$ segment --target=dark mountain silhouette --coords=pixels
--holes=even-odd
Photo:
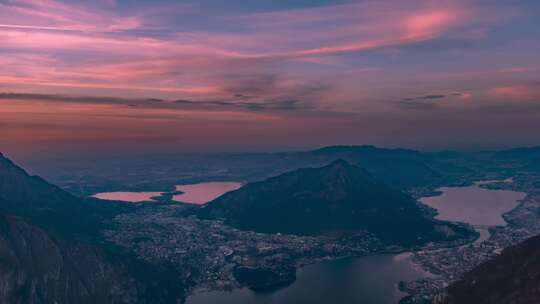
[[[437,163],[430,157],[417,151],[404,149],[385,149],[372,146],[331,146],[312,151],[306,153],[316,156],[332,159],[343,159],[351,163],[359,166],[363,168],[376,178],[395,188],[405,188],[428,184],[432,183],[443,178]]]
[[[525,147],[506,150],[495,152],[492,156],[494,160],[498,163],[503,163],[505,168],[511,167],[517,171],[521,171],[540,172],[540,146],[536,146],[534,147]]]
[[[523,147],[505,150],[499,151],[494,154],[496,158],[503,159],[527,159],[536,158],[540,157],[540,146],[535,146],[533,147]]]
[[[299,169],[264,181],[248,184],[238,190],[227,193],[194,212],[202,218],[223,219],[229,224],[242,229],[263,232],[275,232],[299,234],[311,234],[341,231],[366,230],[375,234],[386,242],[394,244],[416,244],[428,241],[462,237],[468,233],[464,229],[450,225],[436,222],[426,217],[416,201],[403,192],[392,189],[376,179],[368,172],[343,160],[337,160],[322,168]]]
[[[470,177],[478,167],[484,165],[474,154],[451,152],[429,154],[405,149],[387,149],[370,146],[333,146],[315,150],[295,152],[238,154],[175,154],[155,155],[150,158],[129,155],[88,158],[72,158],[43,162],[29,159],[25,162],[28,167],[64,189],[82,196],[94,193],[116,191],[168,191],[177,184],[215,180],[246,181],[250,182],[259,181],[300,168],[320,167],[338,159],[343,159],[352,164],[363,168],[376,178],[397,189],[408,189],[417,187],[440,186],[463,182],[464,178]],[[72,183],[78,179],[81,183]]]
[[[74,196],[58,187],[48,183],[39,176],[31,176],[0,153],[0,213],[10,215],[21,216],[31,219],[33,223],[38,224],[64,234],[77,234],[89,236],[95,233],[97,228],[103,225],[103,220],[111,217],[131,207],[125,203],[112,204],[92,198],[84,199]]]
[[[0,303],[26,303],[173,303],[185,297],[182,283],[175,280],[179,276],[171,269],[148,264],[114,248],[99,243],[97,231],[105,227],[107,219],[128,208],[128,204],[112,204],[93,199],[81,199],[70,194],[36,176],[31,176],[0,154]]]
[[[183,287],[172,267],[167,269],[162,269],[137,260],[129,255],[118,254],[97,246],[71,239],[62,239],[46,230],[20,218],[0,215],[0,287],[0,303],[26,304],[69,303],[91,304],[100,303],[175,303],[177,298],[183,298]]]
[[[517,245],[507,248],[497,257],[480,265],[471,271],[465,274],[463,278],[450,286],[448,290],[447,304],[498,304],[521,303],[540,303],[540,236],[536,236],[525,241]]]

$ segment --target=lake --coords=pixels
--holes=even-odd
[[[107,192],[105,193],[100,193],[93,195],[93,197],[104,200],[111,200],[131,202],[138,202],[153,201],[152,197],[160,196],[163,193],[159,192]]]
[[[242,186],[242,184],[238,182],[207,182],[203,183],[194,184],[186,185],[178,185],[176,188],[177,191],[181,191],[185,193],[173,196],[173,200],[175,201],[193,204],[203,204],[208,202],[230,191],[236,190]]]
[[[441,220],[463,222],[472,225],[481,236],[474,242],[477,244],[489,239],[490,235],[489,230],[490,226],[506,225],[503,214],[510,211],[519,205],[519,201],[525,197],[526,193],[504,190],[495,190],[482,188],[479,186],[499,181],[478,181],[474,185],[466,187],[443,187],[436,190],[443,192],[438,196],[422,198],[421,202],[437,210],[438,214],[435,218]],[[513,182],[512,178],[501,181],[509,184]]]
[[[304,267],[297,271],[297,280],[289,287],[269,293],[257,294],[246,288],[227,292],[218,291],[196,294],[188,298],[186,304],[209,304],[213,303],[226,304],[291,304],[304,303],[317,304],[340,303],[357,303],[384,304],[397,303],[405,294],[398,290],[397,285],[400,281],[409,281],[424,277],[430,274],[412,265],[410,252],[400,254],[380,254],[367,256],[360,258],[350,258],[324,262]]]
[[[484,189],[478,186],[486,182],[479,182],[474,185],[466,187],[445,187],[437,189],[443,193],[438,196],[422,198],[421,202],[435,209],[440,213],[435,218],[442,220],[464,222],[476,226],[493,226],[506,224],[502,216],[505,213],[513,209],[519,205],[519,201],[525,197],[526,193],[512,191]]]
[[[240,188],[242,184],[238,182],[205,182],[196,184],[180,185],[176,186],[176,191],[182,191],[182,194],[174,195],[172,199],[175,201],[193,204],[204,204],[230,191]],[[105,200],[111,200],[131,202],[149,202],[154,201],[152,197],[162,196],[163,192],[106,192],[93,195],[93,197]]]
[[[411,263],[411,253],[401,254],[379,254],[362,257],[324,262],[302,268],[297,271],[297,280],[290,286],[267,294],[257,294],[246,288],[223,293],[218,291],[196,294],[187,299],[187,304],[287,304],[308,303],[313,304],[346,303],[395,304],[405,295],[397,289],[397,284],[401,281],[410,281],[431,275]],[[480,182],[470,187],[446,187],[438,189],[443,193],[434,197],[422,198],[421,202],[438,210],[437,219],[470,223],[481,235],[477,242],[481,242],[489,237],[488,227],[505,224],[502,215],[516,207],[521,199],[525,198],[525,193],[510,191],[482,189],[478,186],[488,182]]]

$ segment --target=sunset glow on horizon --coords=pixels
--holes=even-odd
[[[305,1],[228,1],[212,0],[190,1],[120,1],[0,0],[0,151],[14,151],[50,146],[66,151],[81,146],[105,150],[111,141],[119,150],[136,148],[175,151],[214,151],[299,149],[334,144],[373,144],[428,149],[501,147],[539,144],[540,112],[540,44],[539,2],[530,0],[508,1],[397,1]]]

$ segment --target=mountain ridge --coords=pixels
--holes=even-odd
[[[36,176],[31,176],[23,169],[2,155],[0,159],[0,303],[31,304],[60,303],[102,303],[106,304],[121,303],[173,303],[186,297],[183,282],[176,282],[177,274],[171,268],[150,264],[136,258],[133,254],[110,245],[104,244],[99,236],[99,231],[107,227],[106,221],[120,212],[127,210],[128,204],[104,202],[96,199],[84,199],[74,196]]]
[[[33,223],[53,229],[58,233],[67,235],[72,234],[91,236],[97,232],[97,227],[103,224],[105,219],[110,218],[130,207],[127,203],[110,204],[97,199],[77,197],[35,175],[30,175],[26,171],[4,156],[0,154],[0,212],[9,215],[25,217],[31,219]]]
[[[253,230],[258,232],[304,234],[316,234],[328,231],[344,231],[365,230],[373,233],[389,243],[404,243],[409,244],[420,243],[439,238],[442,230],[435,221],[428,219],[416,201],[402,191],[391,189],[385,184],[377,180],[366,170],[350,164],[341,158],[323,167],[298,169],[263,181],[248,184],[241,188],[226,194],[192,212],[202,218],[217,219],[224,219],[226,223],[244,230]],[[461,234],[464,232],[450,229],[449,233]]]

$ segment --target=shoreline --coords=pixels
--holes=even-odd
[[[477,247],[485,242],[490,242],[493,237],[500,237],[499,235],[495,235],[491,232],[499,227],[502,229],[512,229],[512,224],[509,220],[508,215],[523,208],[526,200],[530,194],[522,189],[516,188],[515,185],[509,189],[505,189],[504,185],[513,184],[515,178],[511,177],[503,180],[498,180],[478,181],[464,187],[475,186],[479,188],[493,191],[502,190],[524,193],[524,197],[516,200],[517,203],[515,207],[499,215],[505,223],[502,225],[469,225],[478,233],[478,237],[460,246],[456,246],[444,248],[431,249],[435,253],[441,250],[467,250],[470,246]],[[422,295],[418,288],[414,288],[414,283],[419,283],[426,282],[430,280],[437,280],[437,282],[433,281],[431,283],[437,285],[439,282],[439,292],[435,293],[430,293],[431,297],[444,292],[445,288],[458,278],[451,276],[447,279],[448,274],[434,267],[427,263],[423,263],[424,259],[417,257],[425,250],[430,251],[430,248],[413,252],[415,256],[410,262],[434,276],[433,278],[426,277],[419,280],[408,282],[400,282],[399,287],[401,291],[408,294],[400,300],[399,304],[417,303],[418,298],[413,297]],[[480,230],[485,230],[488,234],[487,238],[483,239]],[[458,187],[438,187],[437,191],[443,188],[460,188]],[[491,184],[499,185],[494,188],[488,186]],[[431,209],[435,209],[432,206],[427,206]],[[480,264],[485,262],[481,260]],[[437,215],[438,212],[435,208]]]
[[[397,255],[405,253],[410,253],[411,257],[409,261],[411,267],[425,274],[423,277],[434,277],[438,275],[430,269],[427,269],[424,265],[415,261],[414,256],[418,250],[426,250],[426,244],[421,247],[417,246],[405,247],[397,246],[394,248],[391,246],[377,250],[360,254],[348,254],[343,256],[335,257],[327,256],[318,258],[302,259],[296,262],[294,266],[295,276],[294,280],[289,281],[285,286],[277,283],[276,288],[265,288],[263,292],[259,292],[245,284],[240,284],[236,286],[230,286],[230,288],[207,288],[209,287],[196,288],[188,293],[188,297],[199,294],[213,292],[217,291],[228,292],[235,290],[246,288],[251,290],[255,293],[271,293],[288,287],[297,281],[296,273],[303,268],[321,263],[353,258],[361,258],[372,255]],[[418,204],[426,211],[426,215],[436,222],[447,223],[451,223],[475,232],[471,237],[450,242],[446,242],[436,245],[438,249],[454,248],[467,245],[473,243],[480,238],[480,234],[472,226],[465,223],[439,220],[434,218],[439,214],[436,209],[424,204],[418,198]],[[404,294],[400,300],[409,296],[409,290],[400,288],[403,282],[399,281],[396,284],[396,290]],[[267,283],[264,285],[275,285],[272,283]]]

